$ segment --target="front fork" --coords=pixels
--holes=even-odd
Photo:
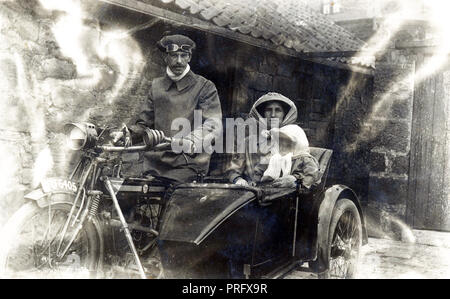
[[[92,221],[95,214],[94,210],[98,207],[99,198],[102,193],[101,191],[89,191],[88,196],[88,201],[85,207],[91,207],[84,209],[79,221],[68,242],[62,251],[58,251],[57,256],[59,260],[62,260],[67,253],[76,238],[83,227],[85,220]],[[111,183],[109,179],[106,176],[104,179],[105,184],[114,204],[114,206],[118,215],[128,243],[135,259],[136,264],[138,268],[141,278],[146,279],[146,275],[135,246],[127,223],[124,217],[120,207],[116,196]]]
[[[131,235],[128,225],[124,217],[110,180],[109,181],[108,177],[104,177],[102,178],[114,204],[114,206],[121,222],[128,244],[129,245],[135,259],[136,264],[138,268],[141,278],[146,279],[146,276],[142,265]]]
[[[81,181],[80,188],[77,194],[68,218],[63,229],[60,241],[57,250],[57,256],[59,260],[62,260],[67,253],[76,238],[83,227],[85,220],[92,221],[96,214],[100,198],[102,192],[93,190],[93,184],[95,180],[97,171],[97,161],[90,162],[90,164]],[[127,223],[121,209],[114,191],[113,187],[109,178],[105,176],[102,178],[113,202],[115,208],[118,215],[128,243],[135,259],[141,278],[146,279],[146,275],[135,246]],[[64,249],[60,251],[63,241],[73,214],[75,210],[77,202],[81,194],[83,187],[87,180],[92,169],[93,169],[91,191],[87,191],[87,202],[76,227]],[[72,226],[74,224],[79,215],[73,220]],[[83,205],[83,201],[80,210],[81,211]]]

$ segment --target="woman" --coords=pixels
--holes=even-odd
[[[273,137],[278,135],[278,142],[274,142],[270,145],[271,149],[266,154],[261,151],[261,141],[267,138],[259,138],[258,149],[257,153],[250,153],[248,138],[246,140],[246,150],[245,154],[234,154],[227,174],[230,182],[240,185],[256,185],[269,182],[274,187],[294,187],[298,186],[308,189],[317,181],[319,174],[319,168],[317,160],[309,154],[309,145],[305,132],[298,126],[294,124],[297,119],[297,110],[295,104],[288,98],[278,93],[271,92],[259,98],[250,110],[249,116],[257,120],[259,126],[263,126],[263,130],[258,130],[264,137],[268,137],[273,141],[277,140]],[[271,123],[278,121],[279,127],[271,127]]]

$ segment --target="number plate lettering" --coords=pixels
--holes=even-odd
[[[77,191],[77,187],[76,183],[66,179],[58,178],[47,178],[41,182],[42,188],[44,192],[49,193],[47,192],[64,191],[72,192],[76,193]]]

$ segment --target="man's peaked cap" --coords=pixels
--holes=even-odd
[[[183,35],[175,34],[177,35],[172,35],[164,36],[161,40],[157,42],[157,46],[161,51],[166,52],[167,46],[171,44],[175,44],[179,46],[186,45],[190,46],[191,47],[191,51],[195,49],[196,47],[196,43],[188,37]]]

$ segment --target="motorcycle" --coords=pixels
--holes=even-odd
[[[81,152],[78,162],[68,178],[49,177],[43,180],[38,188],[27,194],[24,198],[29,201],[19,209],[7,223],[0,234],[1,245],[0,252],[0,277],[39,277],[69,271],[73,274],[74,269],[81,269],[91,277],[99,277],[104,274],[104,264],[125,268],[134,260],[135,268],[141,278],[160,277],[161,271],[155,251],[160,219],[171,183],[154,177],[144,178],[124,178],[122,174],[122,154],[149,150],[162,143],[171,142],[162,132],[150,131],[144,138],[144,145],[130,146],[129,134],[121,146],[115,146],[110,141],[108,145],[102,145],[108,138],[108,128],[98,129],[91,123],[70,123],[65,128],[69,147],[73,150]],[[148,263],[144,266],[141,261],[144,257]],[[129,250],[132,256],[130,261]],[[125,126],[124,131],[129,132]]]
[[[144,135],[144,145],[132,146],[126,127],[123,147],[106,143],[107,128],[99,129],[88,123],[74,123],[66,126],[69,146],[81,153],[79,161],[68,178],[48,178],[41,183],[40,187],[24,196],[29,201],[14,214],[0,233],[0,277],[28,276],[37,277],[53,272],[60,273],[68,270],[70,278],[81,269],[91,277],[105,277],[105,269],[119,267],[130,269],[140,278],[281,278],[296,269],[316,273],[319,278],[355,278],[360,247],[368,242],[365,220],[359,199],[351,188],[340,184],[325,186],[332,153],[330,149],[310,147],[310,152],[319,162],[320,180],[310,189],[242,186],[226,183],[223,178],[212,178],[199,175],[197,181],[187,183],[156,176],[134,178],[122,176],[122,153],[157,150],[172,141],[160,132],[148,129]]]

